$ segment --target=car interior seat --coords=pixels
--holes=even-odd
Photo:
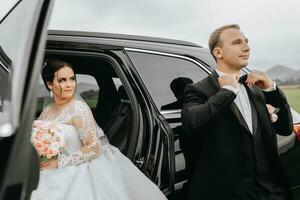
[[[112,114],[110,118],[110,123],[106,124],[106,128],[107,128],[105,133],[107,136],[111,144],[118,147],[122,151],[126,151],[126,145],[130,136],[130,135],[132,128],[132,114],[131,105],[126,92],[123,86],[120,86],[118,90],[118,96],[120,99],[120,103],[115,109]]]

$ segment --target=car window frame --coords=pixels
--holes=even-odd
[[[138,125],[140,121],[140,111],[138,101],[131,84],[129,82],[125,72],[121,65],[125,64],[123,60],[121,64],[117,58],[120,56],[115,53],[120,50],[116,49],[105,51],[101,49],[102,45],[98,43],[95,47],[90,45],[86,46],[87,44],[85,40],[79,41],[73,41],[73,37],[66,37],[64,41],[58,44],[56,39],[48,39],[48,43],[45,51],[45,55],[66,55],[66,54],[74,56],[83,56],[81,55],[90,56],[97,58],[106,59],[111,65],[111,66],[115,71],[124,86],[131,103],[131,107],[133,115],[134,115],[132,125],[132,133],[136,133],[129,136],[129,142],[127,152],[125,153],[126,157],[130,159],[131,161],[135,162],[136,150],[136,145],[132,145],[138,142],[136,137],[140,137],[140,126]],[[101,91],[101,85],[98,85]],[[69,46],[73,47],[70,50]],[[96,81],[98,79],[95,77]]]
[[[162,56],[166,56],[179,59],[183,59],[183,60],[191,62],[201,68],[203,71],[207,73],[207,77],[208,76],[211,74],[211,70],[202,63],[197,60],[184,55],[175,54],[175,53],[166,52],[155,50],[150,50],[138,48],[124,47],[126,48],[124,48],[126,52],[135,52],[140,53],[157,55]],[[182,109],[159,110],[161,109],[157,108],[157,105],[153,99],[151,94],[148,88],[144,82],[142,77],[139,78],[142,80],[143,84],[146,89],[148,93],[148,95],[151,99],[159,112],[161,114],[165,117],[170,118],[170,117],[174,119],[173,114],[180,115]],[[128,55],[129,58],[131,59],[132,58]]]

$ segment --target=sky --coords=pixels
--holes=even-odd
[[[234,23],[239,24],[245,35],[249,38],[251,50],[251,55],[249,65],[250,69],[260,69],[264,71],[278,64],[287,66],[293,69],[300,70],[300,29],[299,24],[300,14],[299,10],[300,6],[300,1],[296,0],[228,0],[174,0],[170,1],[162,0],[130,0],[126,1],[122,0],[56,0],[54,6],[49,26],[49,29],[80,30],[87,31],[131,34],[160,37],[184,40],[192,42],[208,47],[207,42],[212,31],[220,26]],[[11,0],[0,0],[3,1],[13,1]]]

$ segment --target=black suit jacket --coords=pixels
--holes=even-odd
[[[189,191],[189,199],[220,200],[218,199],[230,200],[235,189],[240,179],[240,173],[243,166],[243,144],[241,140],[241,134],[251,134],[234,101],[236,94],[229,90],[220,87],[218,83],[218,74],[214,71],[209,77],[199,82],[188,85],[185,89],[185,98],[182,111],[182,122],[186,133],[190,135],[200,135],[200,140],[201,146],[199,154],[199,158],[194,170]],[[264,140],[268,154],[277,174],[282,182],[286,183],[281,167],[277,150],[277,141],[275,132],[281,135],[288,135],[292,133],[292,119],[288,103],[282,91],[277,87],[276,91],[268,92],[263,92],[258,87],[254,86],[247,89],[250,101],[255,108],[257,118],[256,122],[260,124]],[[280,109],[276,123],[272,123],[266,107],[266,102]],[[254,122],[253,126],[257,126]]]

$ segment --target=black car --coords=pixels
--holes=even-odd
[[[184,198],[185,190],[185,184],[192,174],[193,158],[198,155],[191,148],[194,138],[186,137],[181,125],[181,109],[183,92],[185,85],[201,80],[208,76],[214,68],[215,63],[208,50],[196,44],[183,41],[159,38],[116,34],[53,30],[47,32],[46,29],[52,4],[52,0],[21,0],[16,3],[5,17],[1,20],[0,33],[0,132],[0,199],[25,199],[29,197],[31,192],[38,184],[39,166],[37,155],[30,143],[31,125],[34,118],[38,116],[47,100],[48,95],[39,79],[39,74],[44,61],[48,59],[61,59],[71,64],[77,74],[78,87],[77,91],[89,105],[97,122],[104,131],[112,144],[120,149],[145,174],[171,199]],[[299,132],[287,137],[278,137],[278,148],[287,177],[295,196],[300,194],[300,140]],[[299,128],[299,115],[294,112],[295,130]]]

